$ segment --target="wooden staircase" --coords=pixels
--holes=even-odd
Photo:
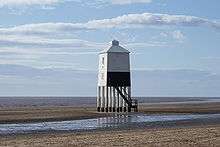
[[[127,104],[128,106],[128,112],[132,112],[131,111],[133,108],[134,112],[138,112],[138,100],[136,99],[131,99],[131,98],[128,93],[127,93],[125,88],[122,88],[123,92],[121,91],[119,87],[114,87],[117,91]],[[123,93],[124,91],[124,95]]]

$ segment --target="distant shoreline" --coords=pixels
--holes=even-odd
[[[4,108],[25,107],[52,107],[62,106],[79,107],[96,107],[96,97],[0,97],[0,108]],[[220,97],[171,97],[134,97],[137,98],[140,104],[145,103],[150,103],[154,104],[161,103],[180,103],[203,102],[209,102],[209,101],[213,102],[213,100],[217,102],[220,102]]]

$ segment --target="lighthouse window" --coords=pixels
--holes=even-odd
[[[102,65],[104,65],[104,57],[102,57]]]
[[[104,80],[104,73],[101,74],[101,79]]]

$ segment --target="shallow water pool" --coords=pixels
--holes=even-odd
[[[128,125],[136,125],[145,123],[160,122],[172,122],[184,120],[192,120],[201,119],[203,120],[215,118],[213,119],[220,119],[220,114],[192,114],[170,115],[149,115],[137,113],[135,114],[115,114],[115,115],[111,117],[107,117],[91,119],[78,120],[66,121],[48,122],[32,123],[7,124],[0,124],[0,135],[18,134],[23,133],[48,132],[46,131],[72,131],[87,130],[91,130],[109,128],[119,128]]]

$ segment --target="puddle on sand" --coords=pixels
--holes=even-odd
[[[102,128],[115,127],[121,128],[123,125],[127,125],[135,123],[142,123],[147,122],[145,123],[156,122],[165,122],[170,121],[187,120],[202,119],[219,118],[220,120],[220,114],[198,114],[192,115],[194,114],[176,115],[156,115],[136,114],[115,114],[115,116],[111,117],[107,117],[91,119],[80,120],[64,121],[51,122],[31,123],[27,123],[21,124],[23,123],[15,124],[0,124],[0,135],[18,134],[23,133],[41,132],[52,131],[68,131],[87,130],[98,129]]]

